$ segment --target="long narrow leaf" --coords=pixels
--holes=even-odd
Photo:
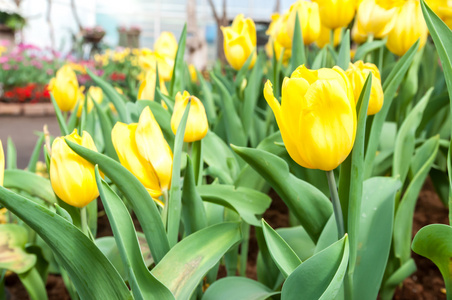
[[[178,43],[178,47],[175,59],[172,76],[170,83],[169,89],[169,93],[173,99],[179,90],[182,92],[182,88],[184,73],[185,66],[184,65],[184,55],[186,43],[187,25],[185,24],[183,29]]]

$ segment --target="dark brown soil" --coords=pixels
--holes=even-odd
[[[433,263],[427,259],[413,253],[418,269],[414,274],[405,280],[402,287],[398,288],[394,297],[395,300],[441,300],[446,298],[443,280],[439,271]],[[436,194],[429,179],[421,191],[416,208],[413,227],[413,236],[423,226],[434,223],[448,223],[448,210],[441,202]],[[270,191],[270,195],[273,201],[270,207],[265,213],[263,217],[273,228],[285,227],[289,226],[288,210],[285,204],[274,191]],[[60,276],[50,274],[46,286],[48,292],[49,300],[63,300],[70,299],[63,282]],[[256,264],[258,248],[254,230],[252,227],[250,234],[250,239],[248,257],[248,263],[246,271],[247,278],[257,279],[256,270]],[[15,274],[7,277],[6,282],[6,286],[11,300],[24,300],[29,299],[26,291]],[[99,215],[98,236],[112,235],[111,230],[106,216],[103,212],[102,204],[99,201]],[[224,277],[226,273],[223,267],[219,269],[219,277]],[[136,218],[134,218],[135,226],[139,228]]]

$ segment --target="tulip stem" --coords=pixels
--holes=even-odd
[[[81,226],[82,232],[89,237],[89,233],[87,217],[87,211],[86,206],[81,208],[80,208]]]
[[[326,171],[329,186],[331,198],[332,199],[333,211],[335,216],[338,232],[338,237],[339,239],[343,237],[345,233],[344,226],[343,216],[340,202],[335,180],[334,173],[332,170],[330,171]]]

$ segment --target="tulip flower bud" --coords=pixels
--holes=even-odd
[[[58,70],[56,74],[56,77],[51,79],[48,89],[53,95],[57,104],[61,111],[71,111],[74,107],[77,101],[78,97],[78,89],[79,87],[76,75],[75,73],[69,65],[65,65]]]
[[[161,190],[164,191],[169,189],[171,181],[173,155],[170,147],[164,137],[161,129],[149,107],[146,107],[141,113],[136,131],[135,139],[139,153],[152,165],[158,177]]]
[[[352,87],[354,91],[355,103],[357,103],[363,87],[369,73],[372,73],[372,82],[371,91],[367,113],[367,115],[373,115],[379,112],[383,105],[384,97],[383,91],[382,89],[380,73],[378,69],[375,64],[369,63],[365,63],[361,60],[354,63],[355,64],[350,63],[349,69],[345,71],[345,72],[349,79]]]
[[[425,22],[420,5],[420,2],[416,0],[406,0],[396,16],[395,25],[388,35],[386,46],[391,52],[399,56],[403,56],[415,42],[420,38],[419,50],[425,45],[428,33],[428,29]]]
[[[330,44],[331,29],[328,28],[322,25],[321,27],[320,34],[317,40],[316,41],[316,45],[320,48],[322,48],[329,44]],[[334,46],[336,46],[340,43],[341,37],[341,28],[338,28],[334,30]]]
[[[153,101],[154,99],[155,91],[156,77],[156,73],[154,70],[150,70],[146,72],[145,79],[141,82],[138,93],[138,100],[149,100]],[[160,80],[160,91],[165,95],[169,95],[164,82],[163,81],[163,80]]]
[[[59,198],[70,205],[81,208],[85,206],[98,197],[99,193],[97,187],[93,165],[75,153],[67,144],[63,137],[58,137],[53,141],[52,148],[50,170],[50,179],[53,190]],[[75,128],[73,132],[65,137],[67,139],[91,150],[97,151],[96,147],[90,135],[85,130],[80,138]]]
[[[355,14],[356,6],[356,0],[314,0],[314,2],[317,2],[319,6],[320,19],[323,25],[330,29],[334,29],[342,27],[346,27],[352,20]]]
[[[197,75],[197,71],[196,68],[193,64],[189,64],[188,67],[188,69],[191,81],[195,83],[198,81]]]
[[[88,89],[87,94],[87,98],[91,101],[95,101],[100,104],[103,100],[103,92],[101,88],[100,87],[92,86]]]
[[[3,186],[4,177],[5,161],[3,148],[1,140],[0,141],[0,186]]]
[[[159,76],[160,80],[167,81],[171,81],[174,64],[174,59],[170,57],[161,54],[157,52],[147,51],[143,51],[144,53],[139,57],[138,62],[139,66],[144,70],[151,70],[155,73],[158,65]]]
[[[355,22],[352,28],[351,35],[352,40],[356,43],[359,44],[366,42],[367,38],[368,38],[366,34],[362,29],[360,26],[359,28],[357,22]]]
[[[292,4],[289,10],[289,15],[286,26],[287,26],[287,32],[290,38],[293,39],[294,30],[295,26],[296,16],[298,14],[300,24],[300,28],[302,32],[303,41],[306,46],[317,40],[319,36],[320,32],[320,21],[319,8],[317,3],[303,0],[299,0],[293,4]]]
[[[175,37],[174,36],[171,32],[162,32],[157,40],[154,44],[154,50],[160,54],[164,56],[166,56],[172,59],[173,60],[175,59],[178,47],[178,44]]]
[[[227,61],[235,70],[240,70],[252,53],[253,56],[249,68],[253,67],[257,56],[255,51],[256,45],[256,31],[254,21],[248,18],[246,20],[242,14],[238,14],[230,27],[221,27],[224,38],[224,50]]]
[[[139,124],[135,123],[129,125],[119,122],[115,124],[112,130],[112,141],[121,164],[135,176],[144,186],[152,197],[157,199],[161,194],[161,190],[158,177],[153,167],[139,152],[136,142],[136,129]]]
[[[304,65],[297,68],[290,77],[283,80],[281,105],[274,96],[271,82],[267,81],[264,90],[265,99],[273,111],[283,139],[286,149],[293,160],[303,167],[328,171],[333,170],[344,161],[351,151],[354,143],[357,125],[356,110],[353,92],[348,79],[343,70],[337,67],[332,69],[308,70]]]
[[[207,134],[208,128],[208,123],[206,115],[205,109],[201,101],[196,97],[192,96],[185,90],[183,94],[179,93],[176,95],[175,104],[171,121],[171,127],[174,134],[176,134],[178,127],[184,113],[186,107],[189,101],[191,101],[184,137],[184,142],[192,142],[200,140]]]
[[[287,33],[287,27],[286,25],[288,17],[288,10],[283,16],[279,16],[279,14],[272,14],[272,20],[266,33],[269,37],[268,43],[264,46],[268,57],[272,58],[274,53],[276,54],[276,58],[278,61],[281,59],[281,55],[283,55],[282,63],[287,66],[291,56],[291,46],[292,42]]]
[[[356,22],[357,26],[360,27],[360,31],[366,34],[370,34],[377,38],[383,38],[391,31],[394,26],[396,20],[395,16],[398,14],[399,6],[389,3],[384,3],[389,1],[375,0],[364,0],[359,6],[357,11]]]

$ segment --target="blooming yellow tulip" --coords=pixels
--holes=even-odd
[[[285,65],[289,62],[291,55],[291,45],[292,41],[288,36],[286,26],[284,22],[285,19],[287,24],[288,12],[285,15],[281,16],[278,14],[272,14],[272,20],[266,33],[269,37],[267,44],[265,46],[265,50],[268,56],[272,59],[274,51],[278,62],[283,54],[283,64]],[[281,43],[281,39],[282,39],[286,46]]]
[[[93,200],[97,198],[99,194],[95,178],[94,167],[91,163],[87,161],[75,153],[66,143],[63,137],[58,137],[53,141],[52,148],[50,170],[50,179],[53,190],[59,198],[70,205],[81,208],[86,206]],[[97,151],[96,147],[89,133],[84,131],[81,137],[78,134],[76,128],[72,133],[65,138],[82,146],[92,150]]]
[[[57,104],[61,111],[71,111],[74,107],[77,101],[78,97],[78,89],[79,87],[76,75],[75,73],[69,65],[65,65],[58,70],[56,74],[56,77],[51,79],[48,89],[53,95],[55,99]]]
[[[178,47],[178,44],[175,37],[174,36],[171,32],[162,32],[157,40],[154,44],[154,51],[155,51],[164,56],[166,56],[174,60],[175,59]]]
[[[320,34],[317,40],[316,39],[316,44],[319,48],[323,48],[324,47],[330,43],[331,33],[331,29],[328,28],[322,25],[321,27]],[[336,46],[340,43],[341,37],[341,28],[338,28],[334,30],[334,46]]]
[[[396,20],[395,16],[396,16],[400,7],[396,5],[392,5],[388,3],[382,3],[389,1],[377,0],[364,0],[359,6],[357,11],[356,22],[358,27],[360,27],[360,31],[365,33],[370,34],[377,38],[383,38],[391,31],[394,26]]]
[[[289,37],[293,38],[294,30],[295,26],[296,16],[298,14],[304,45],[308,45],[317,40],[319,36],[321,28],[319,11],[319,7],[317,3],[303,0],[299,0],[290,6],[289,12],[289,16],[286,24]]]
[[[201,101],[196,97],[191,95],[186,91],[182,94],[178,92],[175,99],[175,104],[171,120],[171,129],[175,135],[183,115],[188,102],[191,102],[190,108],[185,130],[184,138],[184,142],[192,142],[200,140],[207,134],[208,128],[208,121],[206,115],[205,109]]]
[[[92,86],[88,89],[87,94],[87,98],[91,101],[95,101],[100,104],[103,100],[103,93],[102,88],[94,86]]]
[[[146,107],[141,113],[136,131],[136,136],[135,138],[139,153],[152,165],[158,177],[161,190],[165,191],[169,189],[171,181],[172,167],[173,155],[170,147],[164,137],[160,127],[149,107]]]
[[[367,38],[368,38],[366,33],[365,33],[360,26],[359,28],[357,22],[355,22],[352,28],[351,35],[352,40],[356,43],[359,44],[366,42]]]
[[[397,14],[394,27],[387,36],[387,41],[386,46],[394,54],[401,56],[406,53],[413,44],[420,38],[419,50],[425,45],[428,33],[428,31],[422,12],[419,1],[415,0],[407,0]]]
[[[356,6],[357,3],[356,0],[313,0],[318,3],[319,7],[320,18],[323,25],[331,29],[334,29],[347,26],[352,20],[355,14]]]
[[[121,164],[134,175],[144,186],[153,198],[159,197],[161,194],[158,177],[152,165],[144,157],[140,155],[136,142],[136,129],[139,124],[135,123],[129,125],[119,122],[113,127],[112,134],[112,141]]]
[[[4,177],[5,161],[3,148],[1,140],[0,141],[0,186],[3,186]]]
[[[155,94],[156,74],[155,70],[150,70],[146,72],[145,79],[141,82],[138,93],[138,100],[149,100],[153,101],[154,99]],[[165,84],[163,80],[160,80],[160,90],[164,95],[168,95],[168,92],[166,88]]]
[[[151,52],[147,52],[139,57],[138,62],[139,65],[144,71],[153,70],[155,73],[158,65],[159,75],[160,79],[164,81],[171,81],[174,64],[174,59],[163,55],[157,52]]]
[[[251,62],[249,68],[253,67],[257,56],[255,51],[256,45],[256,31],[254,22],[249,18],[245,19],[243,14],[238,14],[230,27],[221,27],[224,38],[224,50],[227,61],[235,70],[240,70],[252,53],[253,57]]]
[[[361,60],[354,63],[355,64],[350,63],[349,69],[345,71],[349,79],[353,89],[355,98],[355,104],[358,100],[365,82],[369,73],[372,73],[372,80],[371,93],[368,106],[367,115],[373,115],[379,112],[383,105],[384,97],[381,82],[381,78],[380,73],[378,69],[375,64],[369,63],[365,63]]]
[[[331,69],[309,70],[304,65],[297,68],[292,74],[290,78],[285,77],[282,87],[282,99],[280,104],[273,94],[272,86],[270,80],[265,84],[264,95],[267,102],[273,111],[283,139],[286,149],[293,160],[303,167],[328,171],[333,170],[347,158],[354,144],[357,123],[356,116],[356,110],[353,92],[348,79],[343,70],[337,67]]]

